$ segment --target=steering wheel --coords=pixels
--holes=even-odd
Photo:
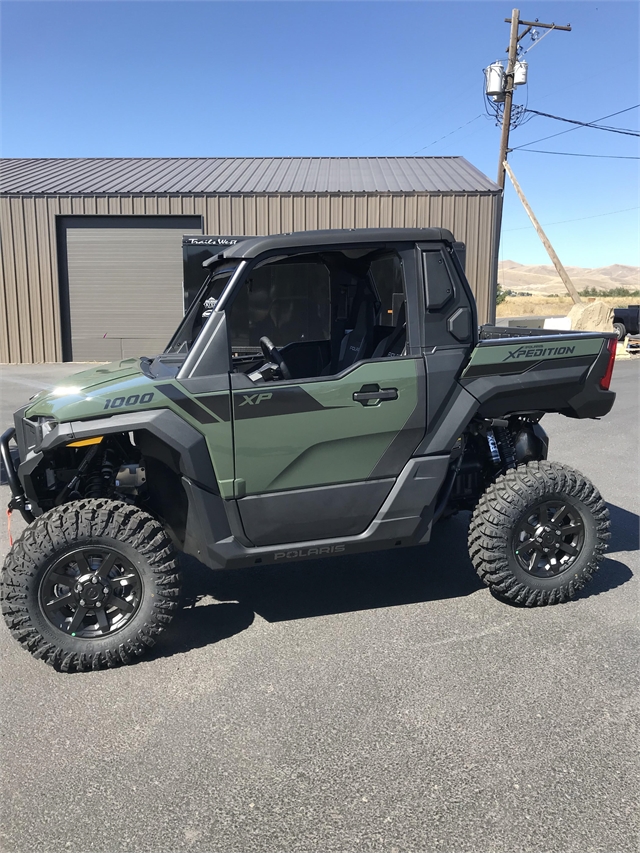
[[[284,380],[288,380],[292,379],[291,373],[279,351],[268,337],[262,336],[259,341],[265,360],[274,362],[278,368]]]

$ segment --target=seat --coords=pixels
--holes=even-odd
[[[351,328],[346,328],[338,349],[329,365],[322,370],[322,375],[330,375],[338,373],[360,360],[371,357],[371,351],[373,347],[373,334],[376,312],[376,302],[375,295],[367,288],[361,286],[354,302],[351,314]]]
[[[371,358],[387,358],[398,357],[402,355],[406,344],[406,303],[403,301],[398,313],[398,319],[397,324],[392,330],[390,334],[380,341],[374,350]]]

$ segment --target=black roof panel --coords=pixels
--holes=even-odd
[[[452,243],[456,240],[449,230],[441,228],[370,228],[366,229],[339,229],[319,230],[253,237],[241,236],[197,235],[183,237],[183,245],[202,245],[214,252],[219,246],[219,252],[214,256],[228,258],[253,258],[267,251],[309,247],[314,248],[339,245],[346,246],[354,244],[416,242],[444,241]]]

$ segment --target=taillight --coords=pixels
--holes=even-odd
[[[609,390],[611,380],[614,367],[617,345],[617,338],[610,338],[607,345],[609,353],[609,359],[605,373],[600,381],[600,387],[604,390]]]

